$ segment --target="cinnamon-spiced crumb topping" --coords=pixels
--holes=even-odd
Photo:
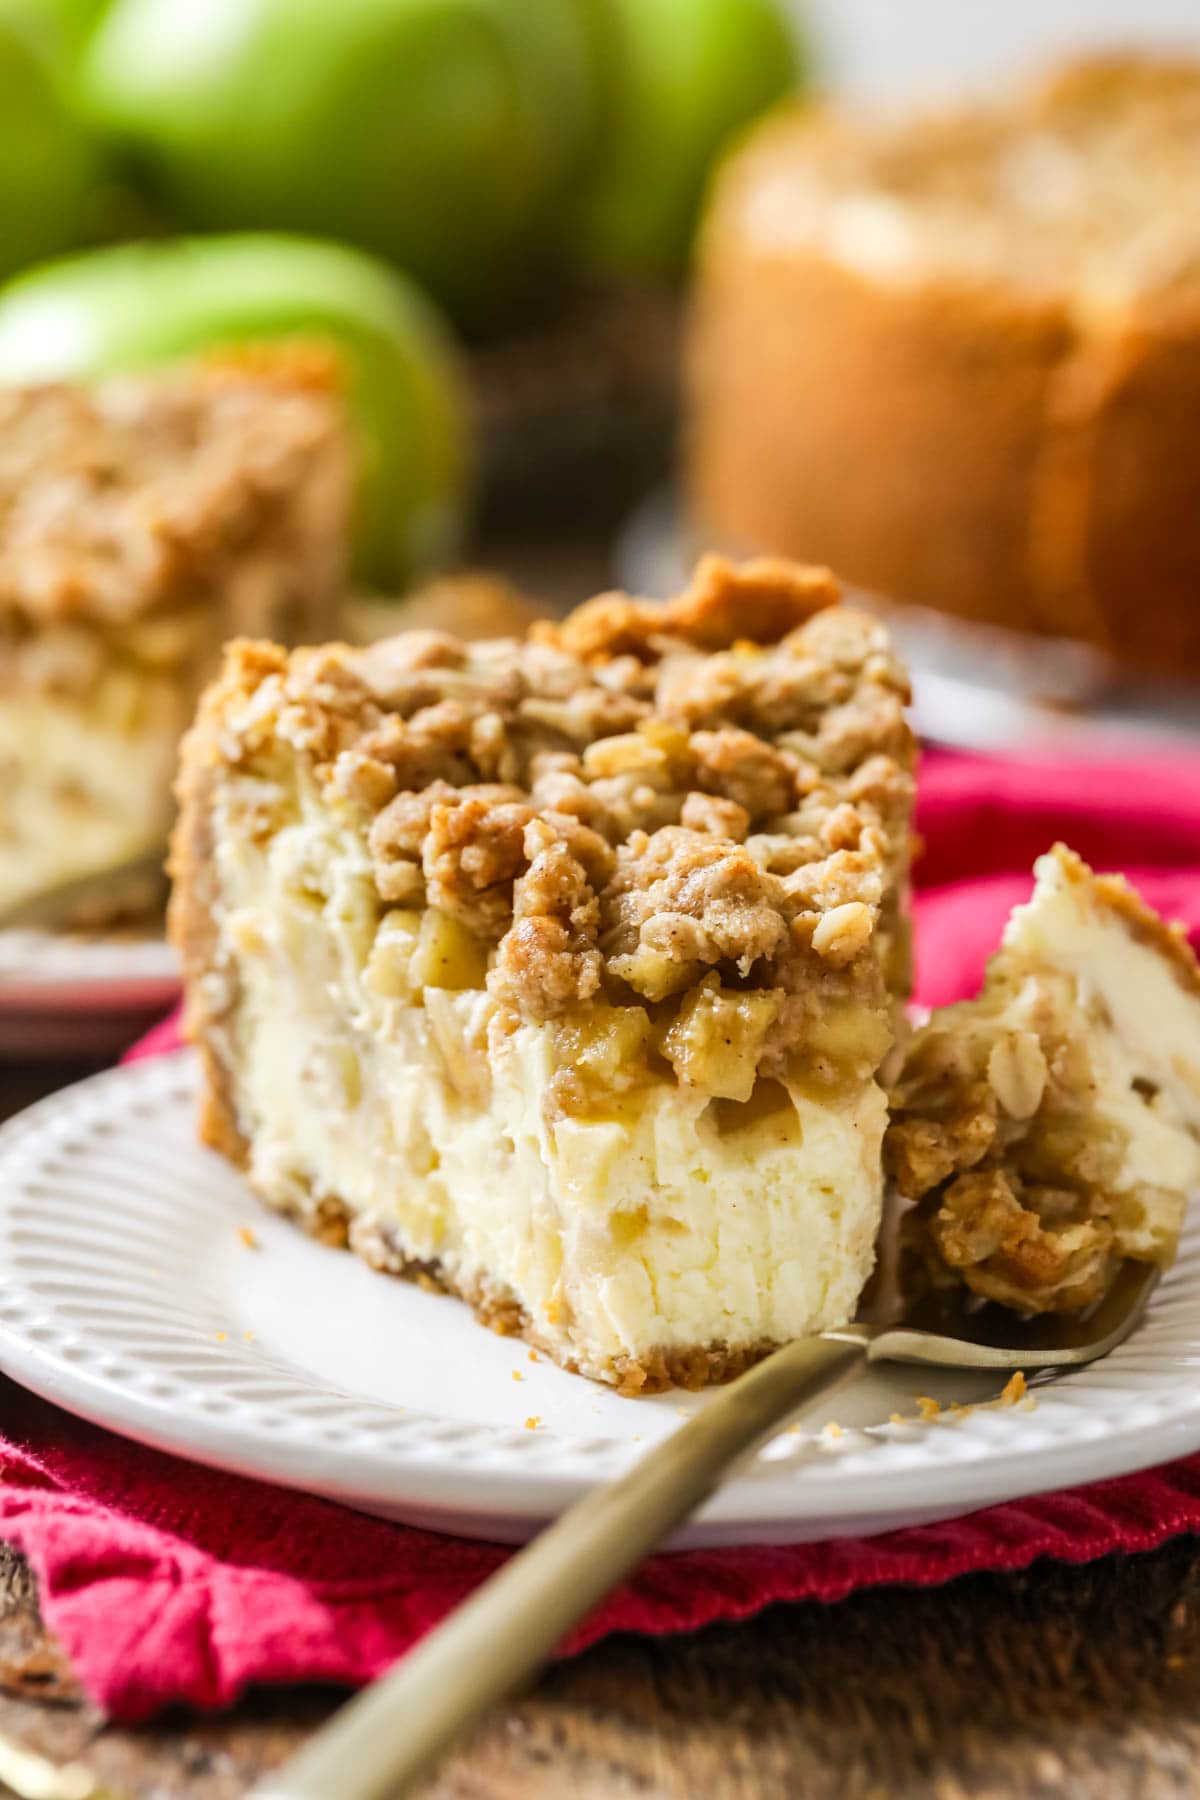
[[[684,595],[664,605],[612,595],[589,603],[559,625],[537,624],[525,639],[465,644],[441,632],[411,632],[358,651],[336,645],[286,656],[268,646],[237,643],[204,707],[201,732],[228,766],[248,769],[279,740],[299,755],[326,799],[364,831],[380,902],[441,908],[474,933],[489,950],[493,991],[526,1018],[551,1018],[598,994],[624,1004],[675,995],[715,971],[730,984],[795,991],[818,979],[878,999],[877,925],[906,879],[914,743],[903,713],[908,683],[877,620],[834,604],[837,591],[829,575],[768,560],[739,567],[709,557]]]

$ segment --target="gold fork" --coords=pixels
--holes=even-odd
[[[392,1670],[348,1704],[284,1768],[255,1788],[249,1800],[383,1800],[407,1793],[483,1710],[528,1684],[562,1637],[713,1491],[729,1470],[799,1410],[871,1363],[885,1361],[963,1369],[1010,1371],[1080,1367],[1109,1353],[1134,1330],[1160,1274],[1158,1267],[1126,1263],[1104,1300],[1086,1318],[1045,1316],[1028,1321],[994,1306],[968,1310],[953,1294],[928,1297],[891,1324],[859,1322],[784,1346],[707,1401],[702,1409],[614,1484],[588,1494],[514,1557]]]

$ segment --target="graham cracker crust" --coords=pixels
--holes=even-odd
[[[465,1301],[479,1323],[501,1336],[521,1339],[566,1370],[609,1385],[628,1398],[649,1395],[677,1388],[693,1391],[730,1381],[779,1346],[770,1342],[659,1347],[639,1357],[616,1357],[603,1362],[582,1362],[546,1336],[509,1288],[484,1278],[470,1283],[457,1280],[439,1260],[412,1257],[399,1246],[393,1233],[376,1223],[357,1219],[342,1201],[325,1195],[309,1204],[282,1205],[259,1195],[272,1210],[281,1212],[309,1235],[329,1246],[350,1251],[378,1272],[411,1281],[425,1289]]]

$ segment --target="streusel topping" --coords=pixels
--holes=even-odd
[[[381,903],[440,909],[489,947],[491,991],[522,1018],[555,1018],[587,1002],[654,1005],[715,978],[729,988],[776,990],[777,1002],[761,1029],[768,1062],[770,1032],[789,1040],[814,991],[882,1004],[878,933],[881,911],[894,922],[907,863],[914,743],[903,713],[908,683],[877,620],[833,604],[839,592],[828,574],[766,560],[738,568],[714,557],[703,562],[689,591],[668,605],[604,595],[559,625],[537,624],[526,639],[467,645],[439,632],[412,632],[359,651],[337,646],[288,656],[268,645],[237,644],[207,705],[224,760],[250,768],[281,739],[297,750],[329,804],[361,822]]]
[[[161,634],[183,629],[182,655],[197,634],[151,615],[182,613],[220,594],[222,577],[250,545],[278,535],[277,552],[286,557],[296,490],[312,490],[315,467],[327,473],[310,503],[328,510],[331,532],[341,532],[349,474],[334,365],[327,353],[290,344],[148,375],[113,376],[88,387],[66,383],[0,390],[0,625],[19,647],[23,631],[80,622],[102,629],[142,628],[135,652],[150,661],[174,660],[177,648]],[[63,657],[74,641],[60,633]]]
[[[1088,1023],[1063,979],[1043,972],[1030,992],[1020,1027],[1014,1028],[1005,1008],[1018,984],[937,1016],[908,1045],[903,1071],[892,1092],[891,1121],[885,1141],[885,1166],[899,1193],[922,1203],[906,1230],[937,1280],[959,1279],[983,1296],[1022,1310],[1081,1310],[1105,1292],[1120,1260],[1115,1179],[1124,1154],[1121,1138],[1088,1113],[1096,1083],[1087,1050]],[[1169,1208],[1169,1226],[1177,1228],[1177,1207]]]

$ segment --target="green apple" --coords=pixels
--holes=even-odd
[[[418,568],[438,563],[453,551],[463,525],[468,464],[463,385],[448,335],[431,304],[398,272],[349,247],[277,235],[249,234],[105,248],[33,271],[0,291],[0,383],[83,377],[146,367],[213,347],[284,337],[330,340],[344,356],[361,447],[357,548],[358,575],[381,587],[395,586]]]
[[[0,24],[12,24],[24,32],[57,68],[69,69],[82,49],[89,34],[99,19],[108,0],[0,0]]]
[[[557,225],[556,202],[590,146],[595,76],[579,0],[115,0],[83,60],[84,93],[94,116],[186,226],[204,229],[277,228],[346,239],[393,259],[454,305],[475,311],[520,267],[522,257]]]
[[[0,15],[0,276],[78,243],[88,214],[89,198],[98,175],[91,137],[69,109],[50,64],[18,24]]]
[[[685,260],[709,170],[729,136],[795,85],[801,75],[797,35],[778,0],[594,0],[591,20],[595,46],[602,65],[604,113],[598,150],[577,198],[567,237],[575,262],[589,275],[610,279],[653,278],[676,273]]]

